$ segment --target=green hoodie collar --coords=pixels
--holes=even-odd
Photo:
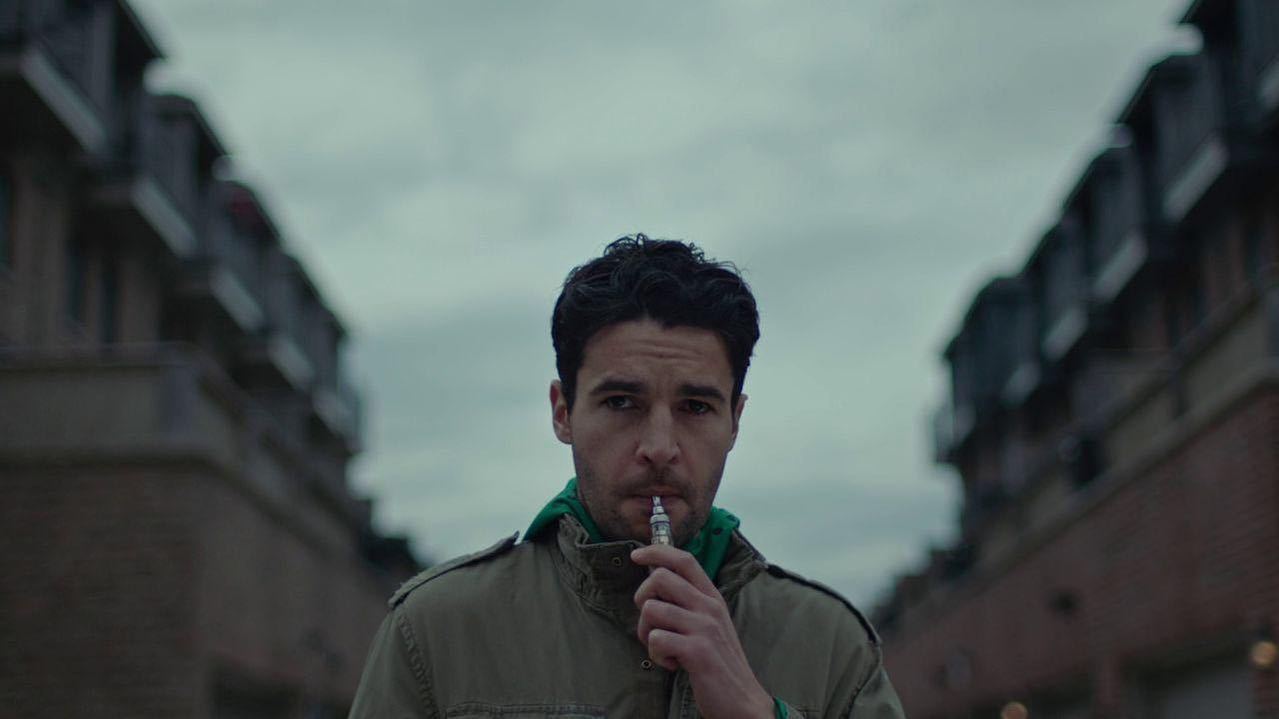
[[[694,556],[710,578],[714,580],[726,557],[732,534],[740,525],[740,520],[729,512],[717,507],[712,507],[708,520],[694,538],[681,548]],[[559,518],[565,515],[573,515],[587,532],[591,543],[600,543],[605,541],[598,527],[578,497],[577,477],[573,477],[559,494],[552,498],[535,517],[524,535],[524,542],[536,537],[548,527],[557,524]]]

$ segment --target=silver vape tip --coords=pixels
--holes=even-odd
[[[670,520],[663,507],[659,496],[654,496],[650,521],[651,539],[650,544],[658,544],[673,545],[671,534]]]

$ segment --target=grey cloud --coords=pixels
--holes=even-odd
[[[905,561],[950,531],[954,477],[929,463],[925,420],[945,385],[936,356],[976,286],[992,272],[1014,270],[1149,58],[1182,41],[1168,23],[1184,1],[1028,3],[1023,0],[820,2],[422,2],[403,0],[361,4],[291,0],[136,0],[174,58],[155,80],[188,88],[206,105],[246,174],[260,183],[293,242],[355,331],[358,368],[371,392],[370,451],[357,465],[356,484],[379,498],[378,520],[440,556],[469,551],[521,526],[571,472],[567,451],[550,435],[544,390],[553,370],[546,325],[563,274],[617,235],[637,231],[689,239],[744,267],[760,298],[765,333],[746,388],[752,396],[723,497],[767,555],[867,601]]]

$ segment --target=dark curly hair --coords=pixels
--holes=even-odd
[[[578,371],[582,364],[585,345],[596,332],[615,323],[650,318],[668,327],[687,326],[714,330],[724,341],[735,380],[731,400],[735,405],[741,393],[753,348],[759,337],[759,319],[755,299],[734,265],[706,259],[701,250],[691,243],[668,240],[655,240],[639,234],[613,240],[599,257],[570,271],[555,305],[550,326],[557,369],[569,409],[573,406]]]

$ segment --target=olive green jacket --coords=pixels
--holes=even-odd
[[[513,536],[484,551],[433,568],[406,583],[391,599],[391,611],[376,634],[351,713],[353,719],[427,717],[434,719],[612,717],[691,719],[699,717],[686,673],[669,672],[651,663],[635,632],[638,612],[632,597],[648,571],[630,561],[629,554],[638,544],[630,541],[589,544],[586,532],[574,518],[566,516],[559,521],[558,533],[549,531],[529,542],[516,544]],[[883,668],[880,642],[866,620],[838,594],[768,564],[737,532],[717,579],[748,660],[765,689],[785,703],[790,717],[896,719],[904,715]]]

